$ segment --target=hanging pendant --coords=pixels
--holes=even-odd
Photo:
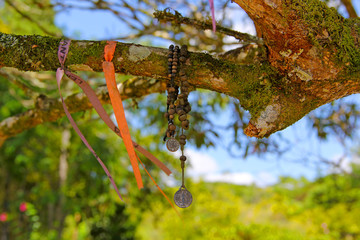
[[[166,146],[168,150],[172,152],[176,152],[179,149],[180,145],[178,141],[173,137],[169,138],[166,142]]]
[[[187,190],[185,186],[181,186],[177,192],[175,193],[174,197],[174,201],[177,206],[181,208],[186,208],[190,206],[192,202],[193,198],[192,199],[192,194]]]

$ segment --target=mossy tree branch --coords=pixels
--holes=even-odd
[[[203,88],[227,94],[238,99],[242,107],[250,111],[252,118],[245,132],[248,136],[263,137],[285,128],[306,115],[309,111],[334,100],[360,91],[360,26],[360,19],[344,19],[334,10],[317,0],[235,0],[249,15],[254,21],[264,40],[264,45],[249,45],[237,50],[215,57],[202,53],[191,53],[186,63],[186,71],[190,78],[190,84],[195,88]],[[0,34],[0,66],[6,66],[28,71],[55,71],[59,65],[57,58],[57,50],[60,39],[40,36],[21,36]],[[117,72],[153,78],[165,82],[167,69],[167,49],[148,47],[132,44],[118,43],[113,61]],[[72,41],[66,65],[73,71],[102,71],[103,51],[106,41]]]

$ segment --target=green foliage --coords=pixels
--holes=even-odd
[[[38,1],[26,0],[20,1],[9,1],[17,8],[8,7],[6,2],[4,7],[0,7],[0,32],[7,33],[15,33],[19,35],[35,34],[46,35],[50,35],[55,36],[60,34],[59,28],[54,25],[55,10],[49,8],[50,4],[50,0],[42,0]],[[46,9],[46,12],[41,10]]]
[[[262,189],[254,186],[245,187],[227,184],[199,183],[190,185],[195,196],[193,205],[188,209],[182,210],[182,218],[177,218],[171,209],[158,206],[151,211],[145,213],[142,221],[137,228],[137,236],[141,239],[239,239],[243,240],[270,239],[311,239],[315,240],[324,239],[358,239],[360,235],[360,228],[358,222],[360,198],[359,190],[359,172],[355,171],[351,174],[335,174],[320,178],[313,182],[304,179],[282,178],[280,182],[274,186]]]

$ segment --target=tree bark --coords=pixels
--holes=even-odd
[[[234,0],[238,5],[243,8],[254,21],[263,38],[264,45],[248,45],[230,53],[214,56],[203,53],[191,53],[186,63],[186,72],[190,77],[190,83],[194,88],[203,88],[223,93],[238,99],[242,107],[250,112],[252,117],[245,133],[249,136],[266,137],[291,125],[317,107],[351,94],[358,93],[360,89],[360,19],[346,19],[320,1],[314,0]],[[26,71],[54,71],[59,67],[57,52],[60,39],[49,37],[0,34],[0,66],[13,67]],[[167,50],[163,49],[132,44],[118,43],[113,61],[117,73],[122,73],[153,78],[165,83],[167,79]],[[72,41],[66,65],[71,71],[102,71],[103,51],[106,42],[86,41]],[[4,131],[0,123],[0,137],[4,138]],[[145,91],[144,94],[149,94],[153,91]],[[59,117],[64,114],[54,114]],[[133,86],[134,90],[140,88]]]

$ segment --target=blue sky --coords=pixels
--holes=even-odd
[[[332,141],[320,144],[315,135],[303,130],[308,127],[305,120],[301,120],[292,126],[282,131],[296,143],[291,150],[280,159],[276,156],[266,155],[263,159],[256,156],[250,156],[246,160],[230,156],[226,150],[220,147],[208,149],[203,148],[199,150],[187,145],[188,149],[187,153],[190,157],[191,166],[187,173],[196,179],[201,178],[208,181],[221,181],[230,182],[238,184],[250,184],[255,183],[261,186],[265,186],[276,182],[279,176],[288,176],[297,177],[304,176],[311,179],[329,172],[329,168],[316,166],[305,162],[295,162],[295,160],[306,157],[303,153],[310,152],[315,155],[320,154],[330,159],[335,159],[339,157],[343,151],[340,145],[337,141]],[[56,22],[59,27],[63,28],[66,35],[79,39],[89,40],[96,39],[111,39],[118,36],[124,36],[130,34],[130,31],[115,17],[102,11],[69,10],[69,11],[58,14],[56,18]],[[236,18],[238,23],[234,27],[235,30],[254,34],[255,30],[250,20],[243,21],[244,17],[242,10],[231,12],[227,17]],[[221,117],[221,122],[225,122],[229,119],[230,115],[229,111],[225,111]],[[357,12],[360,13],[360,1],[353,1]],[[160,41],[155,43],[166,48],[169,42],[167,41]],[[344,168],[347,168],[349,161],[348,159],[344,161]],[[224,132],[224,138],[226,139],[228,133]],[[217,11],[216,15],[222,14]]]

